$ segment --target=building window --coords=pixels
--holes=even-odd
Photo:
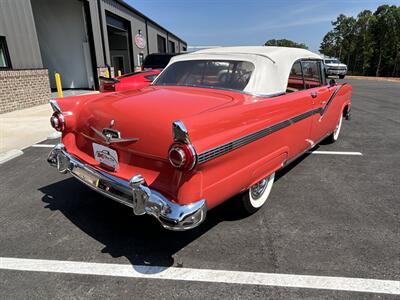
[[[12,67],[6,42],[6,40],[4,36],[0,36],[0,69],[9,69]]]
[[[159,35],[157,35],[158,51],[160,53],[166,53],[166,39],[163,37]]]
[[[172,41],[167,42],[169,43],[169,53],[175,53],[175,43]]]
[[[184,52],[188,51],[187,50],[187,49],[184,45],[182,48],[183,53]]]

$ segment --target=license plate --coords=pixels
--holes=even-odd
[[[102,164],[115,170],[116,169],[118,168],[118,156],[116,151],[108,147],[99,144],[93,143],[93,148],[94,156],[95,160],[96,160]]]

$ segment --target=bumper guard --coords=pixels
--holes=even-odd
[[[66,151],[64,144],[57,144],[50,153],[47,160],[50,165],[57,168],[59,172],[64,174],[68,172],[85,184],[96,191],[116,201],[126,205],[132,208],[135,215],[141,215],[148,214],[157,218],[164,228],[171,230],[179,231],[191,229],[197,226],[205,220],[207,210],[206,201],[203,199],[193,203],[184,205],[180,205],[169,200],[158,192],[148,187],[143,177],[139,174],[135,175],[128,181],[119,178],[97,169],[83,162]]]

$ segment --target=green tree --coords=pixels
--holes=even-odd
[[[340,60],[345,61],[347,65],[349,65],[352,52],[355,46],[354,41],[355,28],[356,20],[352,17],[348,17],[342,14],[337,17],[337,18],[332,24],[334,27],[332,32],[333,32],[334,39],[338,53],[335,54]]]
[[[271,39],[267,41],[266,41],[264,45],[267,46],[275,46],[288,47],[292,47],[299,48],[308,49],[307,45],[303,43],[299,43],[286,39]]]
[[[337,54],[337,50],[336,39],[335,35],[333,31],[329,31],[324,37],[322,42],[320,46],[320,52],[328,56],[335,57]]]
[[[371,66],[371,61],[373,53],[373,39],[371,33],[370,27],[374,17],[373,16],[372,12],[368,10],[365,10],[358,14],[356,23],[355,36],[355,43],[357,46],[355,55],[356,55],[354,63],[355,69],[359,73],[367,75],[367,71]]]
[[[320,52],[323,54],[336,57],[345,62],[348,66],[349,71],[356,74],[382,76],[400,76],[400,7],[393,5],[380,5],[373,14],[370,10],[365,10],[359,13],[356,18],[346,16],[342,14],[337,17],[332,23],[332,29],[324,37],[320,46]]]

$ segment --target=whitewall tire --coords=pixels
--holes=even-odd
[[[339,122],[338,123],[333,133],[332,134],[328,136],[327,140],[329,143],[333,143],[337,141],[339,136],[343,120],[343,116],[340,116]]]
[[[242,196],[242,204],[244,209],[247,214],[251,214],[255,212],[259,209],[266,203],[272,188],[274,182],[275,172],[267,177],[261,180],[248,189]]]
[[[333,138],[335,142],[338,139],[342,124],[343,119],[342,115],[339,120],[339,122],[334,132],[333,133]]]

